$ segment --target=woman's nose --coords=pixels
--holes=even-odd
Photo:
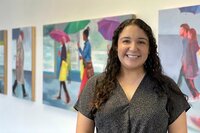
[[[132,42],[129,49],[132,50],[137,50],[137,44],[134,42]]]

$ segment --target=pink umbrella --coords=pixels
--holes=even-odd
[[[104,39],[109,40],[111,41],[113,36],[113,34],[116,28],[119,26],[120,22],[113,20],[105,19],[103,19],[99,21],[98,24],[98,30],[104,38]]]
[[[63,31],[59,29],[55,29],[51,31],[50,34],[51,38],[60,43],[62,42],[62,38],[64,37],[66,41],[67,42],[71,41],[70,40],[69,36]]]

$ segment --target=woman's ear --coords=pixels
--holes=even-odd
[[[114,48],[117,52],[118,50],[118,46],[115,45]]]

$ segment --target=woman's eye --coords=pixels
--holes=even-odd
[[[130,43],[130,40],[123,40],[123,43]]]
[[[146,42],[144,41],[138,41],[138,44],[146,44]]]

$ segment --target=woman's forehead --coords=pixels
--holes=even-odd
[[[132,37],[139,38],[143,37],[142,38],[148,39],[147,35],[146,35],[145,31],[136,25],[128,25],[130,26],[126,26],[122,31],[119,36],[119,38],[125,37],[126,38],[131,38]]]

